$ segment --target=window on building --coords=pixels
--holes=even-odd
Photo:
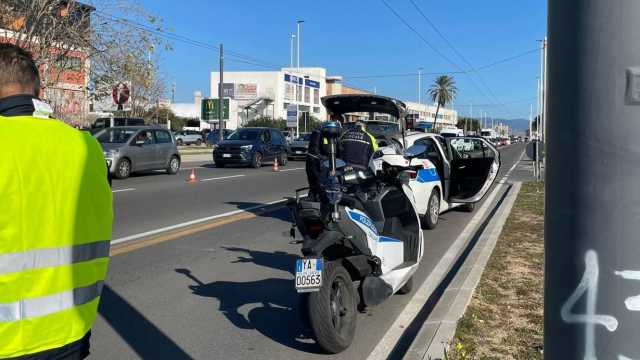
[[[313,113],[317,113],[316,114],[320,113],[320,107],[313,107]]]
[[[297,87],[297,101],[300,102],[302,101],[302,87],[303,86],[299,85]]]
[[[314,89],[313,92],[313,99],[314,99],[313,103],[316,104],[320,104],[320,94],[319,89]]]
[[[307,87],[306,87],[304,89],[304,102],[306,103],[310,103],[310,98],[311,88]]]
[[[58,70],[71,71],[78,72],[82,70],[82,61],[79,57],[68,56],[64,55],[66,56],[62,56],[56,60],[55,65]]]

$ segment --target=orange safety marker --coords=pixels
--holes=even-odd
[[[273,169],[271,169],[275,172],[278,172],[279,171],[278,160],[279,159],[275,159],[275,160],[273,164]]]
[[[191,172],[188,178],[187,177],[187,182],[197,182],[197,177],[195,172],[195,168],[192,168]]]

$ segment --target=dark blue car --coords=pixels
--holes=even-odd
[[[227,165],[241,165],[250,166],[254,168],[260,168],[264,163],[273,162],[277,159],[279,166],[285,166],[287,161],[286,142],[284,137],[280,130],[271,128],[241,128],[234,132],[225,139],[218,143],[213,155],[214,160],[217,167],[224,167]]]

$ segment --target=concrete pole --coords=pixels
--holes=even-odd
[[[544,356],[546,360],[569,359],[640,359],[640,317],[638,302],[640,291],[640,248],[638,235],[640,231],[640,149],[637,145],[640,138],[640,76],[636,76],[640,65],[640,1],[564,0],[548,2],[549,24],[547,121],[545,216]]]

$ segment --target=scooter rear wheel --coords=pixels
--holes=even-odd
[[[319,291],[310,293],[308,299],[309,319],[316,341],[323,350],[331,354],[339,353],[349,347],[355,334],[357,318],[357,295],[351,277],[345,268],[337,262],[327,262],[323,273],[323,284]]]

